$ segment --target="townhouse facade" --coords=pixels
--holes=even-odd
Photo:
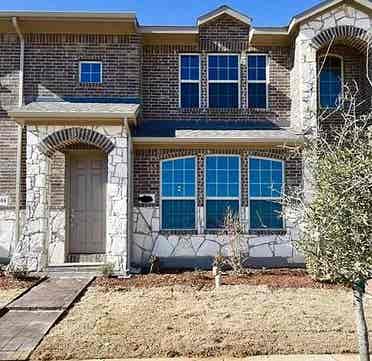
[[[372,3],[365,0],[328,0],[293,17],[288,26],[277,28],[257,28],[250,17],[226,6],[222,6],[198,18],[196,26],[141,26],[133,13],[65,13],[1,12],[0,20],[0,255],[33,271],[112,263],[118,275],[146,267],[157,256],[163,267],[176,268],[210,267],[214,256],[229,252],[221,232],[227,210],[232,211],[244,226],[244,244],[253,266],[288,266],[303,263],[303,258],[292,244],[300,232],[291,222],[291,211],[281,204],[284,192],[307,186],[304,165],[300,155],[293,155],[289,148],[301,146],[303,132],[337,126],[343,120],[335,110],[347,84],[357,84],[357,97],[364,101],[359,111],[368,112],[370,108],[369,55]],[[320,125],[318,121],[319,112],[330,112]]]

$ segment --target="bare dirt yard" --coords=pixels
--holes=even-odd
[[[172,357],[180,356],[191,357],[226,356],[240,357],[263,354],[334,353],[356,352],[356,346],[351,291],[346,288],[313,282],[303,271],[276,271],[272,272],[258,272],[246,277],[224,276],[224,286],[217,290],[213,289],[213,279],[210,272],[191,272],[176,274],[137,276],[127,280],[111,279],[98,279],[68,314],[45,338],[32,356],[32,360],[53,360],[62,359]],[[368,321],[372,323],[372,300],[366,304]]]
[[[32,278],[25,280],[18,280],[13,277],[5,275],[1,270],[0,273],[0,308],[5,305],[33,284],[37,280]]]

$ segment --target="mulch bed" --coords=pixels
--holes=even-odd
[[[0,271],[0,289],[16,289],[27,288],[31,286],[36,282],[40,279],[36,277],[28,277],[20,279],[18,279],[14,277],[6,275],[5,273]]]
[[[185,285],[201,289],[214,287],[214,278],[211,271],[196,271],[192,272],[186,272],[157,274],[137,275],[127,279],[98,277],[93,284],[107,290],[112,289],[117,290],[129,288],[143,288]],[[273,269],[271,270],[256,270],[243,275],[235,275],[230,272],[224,273],[222,277],[222,285],[248,285],[255,286],[262,285],[274,288],[339,288],[343,286],[313,280],[303,269]]]

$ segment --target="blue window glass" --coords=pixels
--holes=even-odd
[[[283,176],[284,170],[284,164],[282,161],[262,158],[249,158],[249,185],[250,207],[250,211],[251,229],[283,229],[283,220],[281,216],[281,211],[282,207],[280,203],[283,194],[284,182]]]
[[[199,89],[200,85],[199,82],[200,78],[199,65],[199,55],[181,55],[180,58],[180,106],[183,108],[188,108],[199,107]]]
[[[238,55],[209,55],[208,58],[209,102],[209,107],[214,108],[235,108],[239,107],[239,59]]]
[[[101,63],[93,62],[81,62],[80,65],[80,82],[83,83],[101,83],[102,81],[102,65]]]
[[[214,108],[237,108],[239,104],[239,96],[238,83],[209,83],[209,107]]]
[[[283,229],[282,205],[278,201],[272,200],[251,200],[250,205],[250,223],[252,229]]]
[[[183,108],[187,108],[198,107],[199,105],[199,83],[181,83],[181,107]]]
[[[182,230],[183,229],[195,229],[195,200],[162,200],[162,229]]]
[[[267,106],[267,59],[266,55],[248,55],[248,104],[249,108],[266,108]]]
[[[238,81],[239,77],[239,66],[238,55],[208,55],[208,74],[209,80],[231,80]]]
[[[252,108],[266,108],[267,103],[266,92],[267,86],[266,88],[266,83],[249,83],[248,86],[248,97],[249,107]]]
[[[220,228],[223,227],[224,219],[229,207],[234,213],[238,213],[239,207],[240,183],[240,162],[238,156],[219,156],[206,156],[205,172],[206,206],[206,227],[212,229]]]
[[[207,228],[212,229],[216,229],[223,228],[224,222],[226,216],[229,211],[233,213],[236,217],[239,213],[239,200],[207,200],[206,203],[207,212],[206,213],[206,222]]]
[[[322,66],[322,69],[320,73],[319,84],[319,101],[321,107],[328,107],[333,108],[338,106],[340,102],[342,94],[342,61],[339,57],[329,56],[325,60],[322,57],[320,60],[320,66]]]
[[[196,195],[195,178],[196,174],[195,163],[195,157],[189,157],[162,161],[161,166],[161,171],[162,175],[161,182],[162,210],[162,229],[195,229],[195,209]]]

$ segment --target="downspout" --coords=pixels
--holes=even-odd
[[[15,206],[16,210],[15,215],[15,250],[19,244],[20,236],[20,208],[21,186],[22,146],[22,140],[23,126],[18,123],[17,132],[17,150],[16,173],[16,193]],[[21,108],[23,104],[24,86],[23,88],[24,74],[24,57],[25,41],[18,24],[17,18],[13,16],[12,22],[20,41],[20,52],[19,75],[19,82],[18,107]]]

